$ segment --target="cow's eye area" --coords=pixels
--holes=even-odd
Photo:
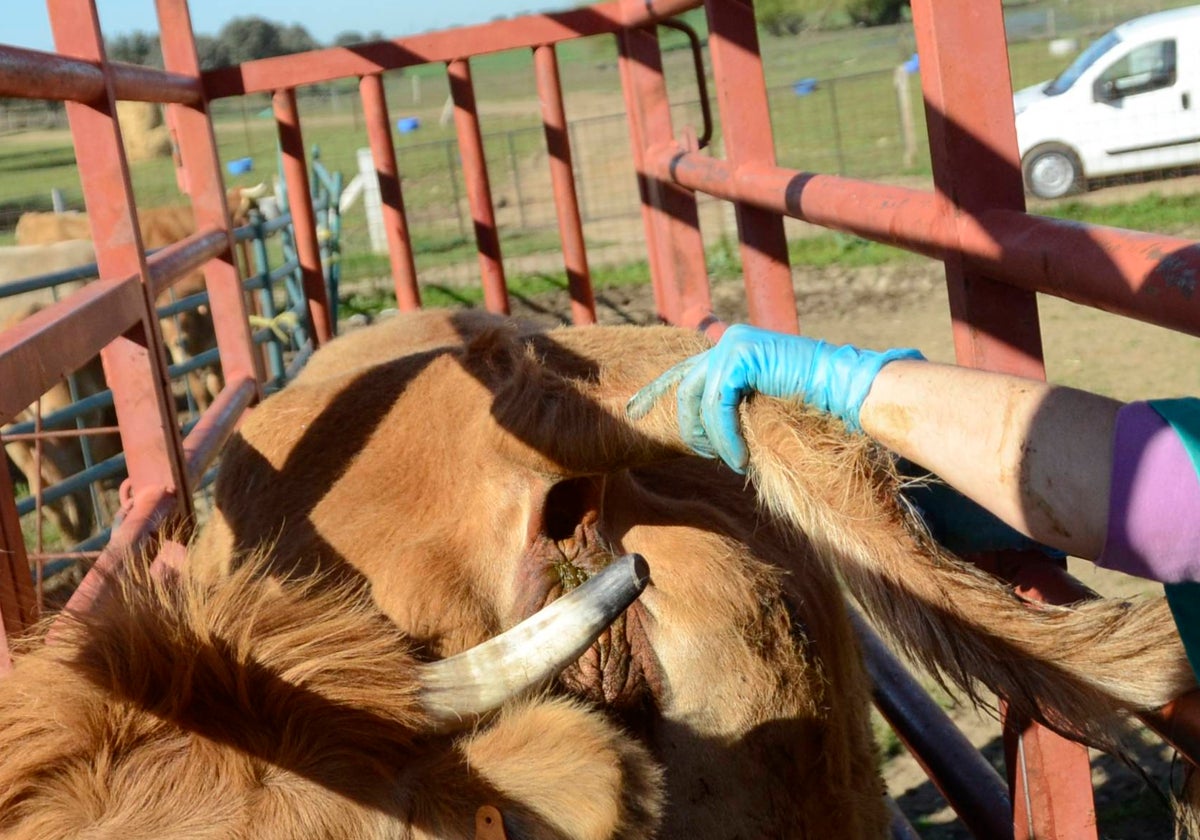
[[[595,515],[599,505],[601,490],[599,478],[584,477],[566,480],[558,483],[549,490],[545,500],[543,514],[543,532],[546,537],[554,541],[564,541],[574,537],[579,526]]]

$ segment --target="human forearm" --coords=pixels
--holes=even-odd
[[[1033,539],[1085,558],[1097,558],[1104,544],[1112,459],[1112,434],[1119,403],[1108,398],[1040,382],[933,363],[897,361],[882,368],[859,412],[864,430],[892,450],[942,477],[945,481]]]

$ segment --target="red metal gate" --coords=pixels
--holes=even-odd
[[[919,253],[944,262],[959,363],[1044,378],[1036,291],[1200,336],[1200,300],[1190,294],[1200,265],[1200,250],[1190,240],[1058,221],[1026,214],[1016,145],[1001,2],[913,1],[935,187],[925,191],[777,167],[752,3],[742,0],[616,0],[591,7],[266,60],[200,73],[185,0],[157,0],[166,71],[107,63],[92,0],[48,0],[58,54],[0,47],[0,95],[66,100],[102,279],[0,336],[0,420],[10,417],[99,350],[112,386],[130,472],[132,508],[99,565],[118,563],[121,550],[144,542],[167,519],[190,515],[191,488],[261,389],[232,249],[208,105],[215,99],[264,92],[272,97],[313,335],[318,343],[330,338],[331,314],[323,286],[313,209],[297,197],[309,196],[303,137],[294,91],[306,85],[357,76],[384,207],[383,215],[399,307],[421,305],[381,73],[422,64],[446,65],[487,309],[506,313],[508,297],[470,66],[473,56],[510,49],[532,50],[575,322],[592,323],[595,315],[554,45],[592,35],[616,37],[656,305],[663,321],[720,331],[712,316],[696,193],[733,202],[752,322],[794,332],[803,322],[803,301],[794,299],[783,224],[785,215]],[[1025,721],[1008,721],[1011,801],[964,744],[929,734],[941,722],[863,625],[881,704],[973,832],[980,837],[1096,838],[1086,750]],[[119,98],[169,103],[182,183],[196,210],[199,233],[147,260],[142,247],[115,110]],[[196,428],[182,440],[166,388],[164,352],[152,304],[158,291],[202,263],[212,301],[227,387]],[[673,127],[656,24],[677,13],[705,7],[715,95],[723,132],[724,159],[699,149],[693,132]],[[0,611],[5,635],[19,633],[36,617],[27,562],[6,473],[0,472],[0,548],[8,552],[0,576]],[[1054,601],[1075,600],[1083,591],[1057,568],[1031,559],[1004,572],[1024,593]],[[1150,721],[1190,758],[1200,756],[1194,695]],[[79,592],[85,599],[99,578],[91,575]]]

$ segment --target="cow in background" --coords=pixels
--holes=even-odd
[[[183,364],[200,354],[216,347],[215,330],[207,303],[196,308],[161,320],[163,338],[173,363]],[[15,237],[18,245],[46,245],[66,240],[89,239],[91,235],[87,214],[79,212],[58,213],[30,212],[22,215],[16,224]],[[190,205],[138,208],[139,225],[144,248],[149,250],[161,248],[179,241],[196,232],[194,213]],[[224,386],[219,364],[213,364],[188,373],[186,382],[193,401],[200,410],[206,409]],[[269,189],[265,183],[250,187],[234,187],[227,192],[227,204],[234,227],[245,224],[256,200]],[[196,272],[177,281],[156,303],[160,306],[171,301],[205,291],[203,272]]]

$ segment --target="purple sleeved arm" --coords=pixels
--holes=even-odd
[[[1170,425],[1145,402],[1135,402],[1122,407],[1118,414],[1113,444],[1114,459],[1105,547],[1097,561],[1098,565],[1125,573],[1168,583],[1200,580],[1200,481],[1184,446]]]

